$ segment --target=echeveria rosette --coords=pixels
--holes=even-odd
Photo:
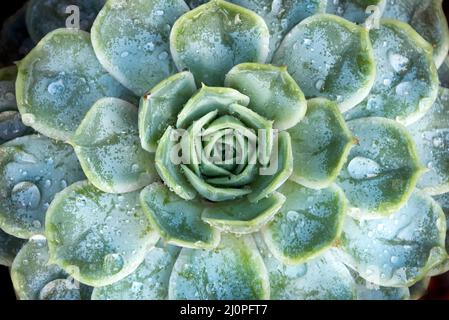
[[[12,266],[12,279],[20,299],[302,299],[414,299],[424,292],[428,277],[447,270],[447,172],[447,89],[438,88],[438,77],[445,86],[445,64],[436,72],[447,52],[447,26],[438,0],[405,5],[405,1],[246,0],[170,1],[116,0],[77,3],[88,12],[82,28],[92,33],[71,29],[55,29],[61,22],[61,10],[45,12],[48,24],[35,25],[43,10],[52,0],[34,0],[28,10],[28,27],[36,40],[43,39],[19,65],[16,85],[17,107],[9,94],[16,76],[14,68],[0,70],[0,126],[11,128],[0,149],[1,190],[0,237],[6,244],[0,251],[0,263]],[[18,117],[17,106],[24,122],[42,135],[31,135]]]

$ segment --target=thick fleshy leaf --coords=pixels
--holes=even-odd
[[[280,211],[275,217],[262,231],[265,241],[273,255],[279,260],[286,264],[292,265],[301,263],[312,257],[317,255],[330,247],[340,236],[346,211],[346,199],[341,189],[334,185],[326,189],[318,190],[308,189],[288,180],[279,190],[287,199]]]
[[[78,7],[79,13],[79,28],[85,31],[89,31],[98,13],[104,5],[105,0],[31,0],[27,6],[26,19],[26,23],[28,31],[32,39],[37,43],[46,35],[52,31],[60,28],[71,27],[71,25],[66,23],[76,23],[76,18],[72,19],[69,16],[73,14],[72,8],[69,6],[74,6]]]
[[[24,240],[12,236],[6,233],[0,229],[0,265],[6,266],[10,267],[15,257],[25,242]]]
[[[306,112],[307,106],[304,95],[301,90],[293,79],[288,73],[286,69],[268,65],[249,63],[245,63],[234,67],[226,76],[225,85],[235,89],[244,94],[250,98],[249,108],[267,119],[274,121],[273,125],[274,129],[285,130],[294,126],[303,118]]]
[[[291,30],[285,38],[276,52],[273,61],[274,65],[284,65],[303,91],[307,98],[324,97],[337,102],[341,111],[347,111],[362,101],[368,94],[375,80],[375,64],[372,47],[368,35],[368,30],[337,16],[325,14],[318,14],[304,20]]]
[[[169,45],[169,39],[171,27],[178,18],[190,9],[183,0],[137,0],[131,1],[109,0],[100,12],[92,28],[92,41],[95,52],[101,64],[107,70],[126,87],[133,91],[136,95],[141,96],[148,90],[172,74],[176,72],[176,67],[170,56]]]
[[[273,219],[286,200],[286,197],[280,193],[275,192],[255,203],[251,203],[246,198],[233,201],[207,205],[202,214],[202,219],[214,227],[224,232],[230,232],[238,234],[246,234],[256,232],[269,221]]]
[[[383,12],[385,8],[385,0],[328,0],[327,5],[326,12],[332,14],[340,16],[348,20],[359,24],[364,23],[369,16],[373,14],[372,10],[367,10],[369,6],[376,6],[379,11],[375,13],[380,16]]]
[[[439,94],[438,98],[426,115],[417,122],[409,126],[408,128],[415,142],[420,160],[429,169],[423,175],[418,182],[418,187],[430,194],[440,194],[449,192],[449,155],[448,151],[449,143],[449,89],[444,88],[440,88]]]
[[[291,179],[302,185],[315,189],[326,188],[335,181],[347,159],[349,153],[354,143],[354,139],[335,103],[321,98],[317,98],[308,101],[308,107],[306,115],[304,119],[294,127],[288,131],[292,140],[292,147],[294,163],[293,171]]]
[[[170,276],[177,257],[179,253],[180,249],[173,246],[159,244],[148,253],[143,262],[134,272],[125,278],[115,283],[108,286],[100,287],[95,288],[92,294],[92,300],[168,300],[168,289]]]
[[[243,189],[235,188],[226,188],[216,187],[208,183],[198,176],[191,170],[185,165],[181,165],[184,174],[187,179],[190,183],[200,195],[204,198],[214,202],[219,202],[233,200],[242,197],[246,195],[251,194],[252,190],[249,188],[241,188]]]
[[[21,120],[21,114],[17,111],[5,111],[0,113],[0,145],[6,142],[25,135],[32,133],[32,129],[24,125]]]
[[[384,17],[403,21],[409,24],[425,39],[434,47],[433,53],[435,62],[438,68],[441,65],[449,50],[449,31],[445,15],[442,6],[442,0],[395,0],[393,4],[387,3],[383,16]]]
[[[396,20],[381,20],[379,28],[373,28],[370,32],[370,37],[374,50],[377,71],[374,86],[365,100],[350,111],[345,115],[346,119],[353,119],[371,116],[376,116],[394,119],[405,124],[411,123],[422,117],[429,109],[437,97],[438,87],[438,77],[432,54],[432,47],[407,24]]]
[[[17,105],[15,95],[15,82],[17,74],[17,69],[15,65],[10,67],[2,68],[0,70],[0,112],[11,110],[17,110]]]
[[[155,165],[160,177],[168,187],[180,197],[186,200],[191,200],[195,198],[197,193],[195,189],[191,186],[189,181],[186,178],[180,166],[173,161],[172,157],[172,153],[176,146],[177,142],[175,131],[171,126],[165,132],[161,139],[160,139],[155,158]]]
[[[18,65],[19,72],[16,84],[17,103],[24,123],[39,132],[49,137],[60,140],[67,140],[71,137],[89,109],[99,99],[106,96],[111,97],[117,97],[134,100],[129,92],[108,74],[101,66],[95,56],[91,43],[89,34],[83,31],[68,29],[57,29],[46,36],[39,43]]]
[[[203,83],[213,86],[222,86],[227,72],[234,66],[240,63],[247,62],[265,63],[269,52],[269,31],[263,19],[253,12],[242,7],[220,0],[213,0],[187,13],[177,20],[172,29],[170,40],[170,47],[173,58],[179,70],[188,69],[193,73],[198,84]]]
[[[33,235],[42,233],[47,209],[56,194],[68,185],[85,178],[81,168],[73,150],[69,145],[57,142],[41,136],[33,135],[15,139],[2,145],[0,149],[0,227],[10,234],[20,238],[28,238]]]
[[[236,90],[230,88],[210,87],[203,85],[201,89],[189,100],[178,116],[176,127],[187,129],[194,121],[199,119],[209,113],[216,110],[221,114],[226,114],[229,110],[229,105],[236,103],[244,106],[248,106],[250,99]]]
[[[338,179],[340,185],[348,198],[351,209],[350,214],[356,217],[365,218],[384,216],[389,215],[400,209],[407,201],[416,185],[417,181],[424,170],[419,162],[414,143],[405,127],[392,120],[381,118],[365,118],[348,122],[349,128],[358,142],[351,151],[347,162]]]
[[[446,217],[446,236],[445,243],[446,251],[449,252],[449,227],[448,229],[449,223],[449,193],[445,193],[447,194],[437,195],[439,196],[434,196],[434,198],[442,208],[444,213]],[[434,276],[443,274],[449,271],[449,257],[440,264],[433,268],[429,275]]]
[[[182,250],[176,262],[170,279],[169,290],[169,298],[180,300],[247,300],[268,299],[270,295],[269,281],[267,271],[253,239],[248,236],[238,238],[226,234],[222,239],[220,246],[213,251],[186,249]]]
[[[249,201],[254,203],[259,201],[278,189],[291,175],[293,170],[293,158],[291,140],[290,136],[286,131],[279,133],[279,135],[274,144],[269,166],[264,168],[260,168],[258,175],[251,185],[253,192],[248,197]]]
[[[152,228],[145,214],[139,204],[139,193],[135,192],[124,194],[108,194],[100,191],[86,181],[77,183],[67,188],[57,195],[48,210],[45,228],[48,241],[50,256],[50,262],[58,265],[80,282],[95,286],[105,286],[120,280],[132,273],[142,262],[146,254],[156,243],[159,237],[157,233]]]
[[[220,233],[202,220],[201,215],[205,205],[199,201],[187,201],[179,197],[162,183],[155,183],[142,190],[140,197],[141,204],[153,227],[167,243],[183,247],[198,249],[212,249],[216,247],[220,240]]]
[[[443,63],[438,70],[440,85],[446,88],[449,88],[449,56],[447,57],[446,57]]]
[[[139,113],[139,131],[142,147],[149,152],[155,152],[157,148],[160,139],[168,127],[176,124],[177,117],[186,103],[193,95],[196,91],[195,82],[193,76],[190,72],[181,72],[163,81],[144,95],[140,102]]]
[[[256,13],[264,19],[270,31],[270,58],[288,31],[302,20],[317,13],[323,13],[326,7],[326,0],[289,0],[285,1],[267,0],[229,0],[233,3],[254,11]]]
[[[409,288],[405,287],[385,287],[374,284],[369,282],[362,278],[354,271],[351,272],[355,280],[356,284],[356,288],[357,300],[408,300],[410,297],[410,292]]]
[[[59,267],[49,262],[48,248],[46,239],[42,236],[33,236],[28,243],[23,246],[14,261],[11,270],[11,276],[15,291],[19,299],[24,300],[72,300],[91,299],[81,294],[81,291],[85,291],[85,288],[81,290],[84,285],[81,285],[72,279]]]
[[[90,182],[102,191],[112,193],[124,193],[141,189],[155,180],[157,176],[153,156],[141,148],[137,125],[138,117],[138,109],[126,101],[115,98],[103,98],[96,102],[89,111],[70,141],[74,148],[83,169]]]
[[[271,299],[276,300],[353,300],[355,297],[355,283],[347,267],[334,256],[332,252],[328,251],[322,255],[303,264],[295,265],[285,265],[271,255],[262,238],[259,234],[255,234],[255,239],[265,263],[269,276],[271,290]]]
[[[411,197],[405,206],[390,217],[381,219],[358,221],[348,217],[345,223],[341,240],[341,247],[346,254],[344,258],[345,262],[357,271],[367,281],[383,286],[396,287],[410,286],[424,278],[431,269],[447,258],[444,241],[445,241],[446,223],[444,213],[436,202],[421,192],[417,191]]]

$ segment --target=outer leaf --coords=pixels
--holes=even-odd
[[[438,87],[438,77],[432,54],[432,47],[407,24],[394,20],[381,20],[380,26],[370,31],[370,38],[373,44],[374,52],[377,68],[375,84],[367,98],[361,103],[346,114],[346,119],[352,119],[372,116],[376,116],[394,119],[405,124],[411,123],[422,117],[429,109],[437,97]]]
[[[87,182],[79,182],[59,193],[49,208],[46,221],[46,233],[48,241],[50,256],[50,262],[58,265],[76,279],[84,283],[94,286],[102,286],[111,284],[122,279],[130,274],[140,265],[149,249],[155,245],[158,239],[158,235],[151,227],[143,211],[138,204],[139,200],[137,192],[118,195],[104,193],[96,189]]]
[[[89,111],[72,138],[70,142],[73,146],[83,169],[90,182],[102,191],[112,193],[125,193],[140,189],[154,181],[157,176],[152,155],[143,150],[141,146],[137,128],[138,110],[128,102],[115,98],[103,98],[96,102]]]
[[[0,113],[0,145],[6,142],[25,135],[31,133],[32,129],[24,125],[21,120],[21,116],[19,112],[15,111],[5,111]]]
[[[0,265],[10,267],[15,257],[25,242],[24,240],[14,237],[6,233],[0,229],[0,244],[1,242],[0,251]]]
[[[181,72],[163,81],[144,95],[140,101],[139,114],[139,131],[142,147],[149,152],[155,152],[159,141],[167,128],[176,124],[177,115],[179,114],[186,103],[196,91],[196,88],[193,76],[190,72]]]
[[[188,69],[193,73],[198,84],[203,83],[213,86],[222,86],[227,72],[235,65],[245,62],[252,62],[265,63],[269,52],[269,31],[263,19],[251,11],[221,0],[213,0],[187,13],[177,20],[172,29],[170,40],[170,45],[173,58],[179,70]]]
[[[372,12],[366,9],[370,6],[377,6],[381,15],[385,8],[385,0],[328,0],[327,5],[326,12],[340,16],[350,21],[360,24],[364,23],[371,13]]]
[[[276,258],[285,264],[292,265],[302,263],[329,248],[340,236],[347,206],[345,197],[341,189],[334,185],[327,189],[317,191],[305,188],[293,182],[288,181],[281,187],[280,191],[287,199],[280,211],[272,222],[267,225],[262,231],[262,233],[269,249]]]
[[[133,91],[136,95],[141,96],[152,87],[170,75],[176,72],[176,68],[170,56],[169,49],[169,40],[170,30],[175,21],[189,9],[183,0],[135,0],[131,1],[115,0],[109,0],[100,12],[92,28],[92,44],[102,66],[107,70],[126,87]]]
[[[11,269],[11,276],[15,291],[19,299],[24,300],[79,300],[82,298],[89,299],[90,297],[83,296],[81,292],[86,290],[85,286],[75,282],[67,277],[69,276],[59,267],[49,262],[47,240],[41,236],[35,236],[26,244],[22,248],[15,259]]]
[[[335,181],[346,161],[349,153],[354,144],[354,139],[338,109],[337,105],[333,102],[323,99],[317,98],[308,101],[308,108],[305,119],[289,130],[292,141],[292,146],[294,165],[291,179],[302,185],[315,189],[326,188]]]
[[[62,144],[41,136],[32,135],[16,139],[4,144],[0,148],[0,227],[10,234],[20,238],[27,238],[43,232],[46,211],[54,196],[68,185],[85,178],[81,168],[73,150],[69,145]]]
[[[285,0],[281,1],[273,0],[229,0],[231,2],[246,8],[255,12],[265,20],[270,32],[270,53],[269,57],[271,57],[288,31],[302,20],[317,13],[323,13],[326,7],[326,0]]]
[[[275,192],[255,203],[250,203],[247,198],[236,200],[234,201],[208,205],[203,212],[202,219],[211,225],[225,232],[230,232],[238,234],[247,234],[257,231],[269,221],[273,219],[286,200],[286,197],[280,193]]]
[[[335,15],[318,14],[304,20],[291,30],[285,38],[276,52],[273,61],[274,65],[285,65],[304,93],[307,98],[322,97],[337,101],[341,112],[347,111],[362,101],[368,94],[375,80],[375,63],[372,49],[367,30]]]
[[[384,17],[398,20],[406,22],[412,26],[417,32],[433,46],[434,50],[434,59],[438,68],[441,65],[447,55],[449,48],[449,31],[445,15],[442,6],[442,0],[395,0],[394,5],[387,5],[383,15]]]
[[[180,250],[178,247],[159,245],[149,252],[140,266],[131,274],[127,277],[109,286],[99,287],[95,288],[92,294],[92,300],[164,300],[168,299],[168,290],[169,280],[172,269]]]
[[[280,68],[268,65],[245,63],[234,67],[226,76],[225,85],[233,88],[244,94],[250,98],[249,108],[267,119],[274,120],[273,127],[280,130],[285,130],[294,126],[303,118],[306,112],[307,106],[304,95],[301,90],[285,68]]]
[[[16,86],[17,103],[24,123],[39,132],[54,139],[67,140],[71,137],[89,109],[99,99],[105,96],[127,98],[131,97],[128,91],[124,88],[103,69],[96,58],[90,42],[90,35],[84,31],[65,29],[58,29],[45,36],[37,46],[18,64],[19,71]]]
[[[211,251],[183,249],[175,264],[170,280],[169,289],[169,299],[206,300],[245,300],[268,299],[270,295],[268,275],[262,259],[252,238],[246,237],[237,238],[227,235],[222,238],[221,245],[215,250]]]
[[[347,253],[346,262],[368,281],[382,286],[397,287],[410,286],[423,279],[432,268],[448,257],[444,247],[446,224],[444,214],[438,204],[429,197],[420,192],[415,192],[403,208],[388,218],[365,221],[358,221],[348,217],[345,224],[341,242],[342,249]]]
[[[260,201],[262,199],[278,189],[290,176],[293,170],[293,160],[291,140],[290,136],[286,131],[279,133],[278,141],[274,144],[272,156],[270,160],[270,166],[267,168],[262,168],[259,170],[259,174],[255,179],[251,185],[253,192],[247,198],[253,203]]]
[[[449,227],[448,229],[449,223],[449,193],[447,193],[442,195],[434,196],[434,198],[442,208],[444,213],[446,217],[446,236],[445,243],[446,251],[449,252]],[[438,265],[431,271],[429,275],[431,276],[440,275],[445,273],[449,271],[449,256],[448,258]]]
[[[105,0],[31,0],[27,6],[26,19],[26,23],[28,31],[31,37],[35,42],[39,42],[45,35],[59,28],[69,27],[68,22],[77,23],[76,18],[69,19],[73,12],[70,6],[77,6],[79,10],[79,28],[85,31],[89,31],[98,13],[101,9],[105,2]]]
[[[355,283],[347,267],[340,261],[329,251],[318,257],[303,264],[289,266],[281,263],[270,254],[259,234],[255,234],[255,238],[269,274],[271,290],[271,299],[278,300],[351,300],[355,298]]]
[[[418,154],[421,162],[427,166],[428,170],[421,178],[418,182],[418,187],[430,194],[439,194],[449,192],[449,156],[447,149],[449,146],[449,89],[441,88],[439,92],[438,98],[428,113],[422,119],[408,127],[417,147]]]
[[[413,141],[405,128],[391,120],[380,118],[365,118],[352,121],[347,124],[359,143],[351,151],[346,165],[338,179],[340,185],[348,198],[351,209],[350,214],[356,217],[367,218],[390,215],[401,208],[405,204],[412,193],[423,170],[420,165]]]
[[[158,231],[162,238],[170,244],[196,249],[212,249],[216,247],[220,240],[220,233],[201,220],[201,214],[204,208],[204,204],[198,201],[186,201],[172,192],[164,185],[160,183],[155,183],[142,190],[140,197],[140,202],[154,229]]]

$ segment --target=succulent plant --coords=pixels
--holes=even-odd
[[[448,28],[440,0],[411,1],[303,0],[235,0],[227,1],[139,0],[74,1],[81,8],[82,30],[64,28],[66,1],[32,0],[26,10],[26,25],[37,46],[15,67],[0,70],[0,235],[0,263],[11,267],[11,277],[19,299],[418,299],[425,292],[429,277],[449,271],[446,221],[449,215],[449,97]]]

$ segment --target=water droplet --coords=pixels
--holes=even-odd
[[[386,86],[390,86],[392,82],[392,80],[388,78],[386,78],[383,80],[383,84]]]
[[[413,88],[411,82],[402,82],[396,86],[396,93],[399,95],[404,96],[409,95],[409,94]]]
[[[287,214],[287,218],[288,220],[294,222],[292,221],[296,221],[299,217],[299,213],[295,211],[288,211]]]
[[[105,270],[108,274],[116,274],[122,270],[124,265],[124,261],[123,257],[119,254],[113,253],[115,254],[109,254],[105,256],[103,262],[103,266]]]
[[[388,58],[391,65],[394,70],[399,73],[407,69],[407,65],[409,63],[409,59],[408,58],[396,53],[390,51],[389,53],[388,51]]]
[[[30,113],[26,113],[22,115],[22,122],[27,126],[31,126],[35,123],[35,119],[36,120],[34,115]]]
[[[19,152],[14,155],[14,159],[17,163],[26,164],[36,164],[38,161],[34,155],[24,152]]]
[[[63,179],[60,181],[60,185],[62,189],[66,188],[67,186],[67,181]]]
[[[143,284],[140,282],[134,281],[131,286],[131,291],[134,293],[138,293],[142,291],[143,289]]]
[[[153,13],[157,16],[163,16],[164,15],[164,11],[162,10],[157,10]]]
[[[52,183],[53,182],[49,179],[46,179],[44,183],[44,185],[46,188],[51,187]]]
[[[48,87],[48,92],[52,95],[58,95],[64,92],[65,88],[62,78],[60,80],[50,83]]]
[[[11,192],[11,198],[18,206],[29,209],[35,209],[39,205],[41,198],[41,194],[39,189],[34,183],[28,182],[20,182],[14,186]]]
[[[443,138],[439,137],[434,137],[432,141],[433,145],[435,148],[439,148],[443,146],[444,142]]]
[[[316,89],[320,91],[323,89],[325,82],[325,81],[321,79],[319,80],[315,83],[315,85]]]
[[[148,43],[144,45],[144,49],[149,51],[153,51],[155,47],[154,43],[152,42],[148,42]]]
[[[123,52],[122,52],[120,56],[123,58],[127,57],[128,55],[129,57],[129,52],[125,51]]]
[[[394,256],[393,255],[390,259],[390,262],[394,264],[398,263],[399,259],[398,257]]]
[[[380,173],[381,169],[379,164],[373,160],[363,157],[354,157],[350,162],[348,166],[348,172],[350,176],[354,179],[358,180],[363,179],[376,177]]]
[[[136,172],[138,172],[140,168],[138,164],[133,164],[131,168],[131,171],[135,173]]]
[[[168,53],[165,51],[164,51],[160,53],[158,57],[159,59],[160,60],[166,60],[168,57]]]

